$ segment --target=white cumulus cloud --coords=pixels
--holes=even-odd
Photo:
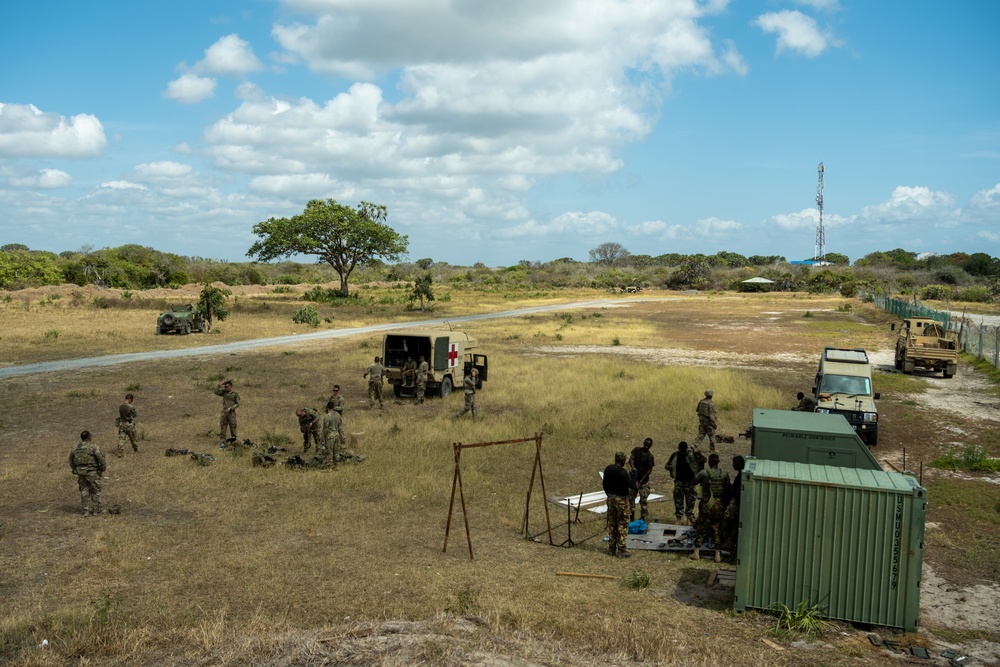
[[[23,157],[43,157],[86,158],[100,156],[107,142],[103,126],[96,116],[89,114],[80,114],[67,118],[52,112],[43,112],[33,105],[11,104],[0,103],[0,157],[18,158]]]
[[[832,46],[839,46],[839,41],[830,34],[821,30],[814,19],[796,10],[784,10],[777,12],[765,13],[753,21],[753,25],[757,26],[766,33],[773,33],[777,35],[777,52],[790,51],[810,57],[818,56]]]
[[[37,173],[10,177],[9,182],[12,186],[22,188],[54,189],[63,188],[68,186],[73,181],[73,177],[68,173],[62,170],[45,168],[38,171]]]
[[[221,38],[205,50],[205,58],[195,65],[195,71],[206,72],[226,76],[240,76],[263,68],[262,64],[254,54],[249,42],[242,39],[236,34],[231,34]]]
[[[185,104],[193,104],[213,96],[217,81],[213,78],[200,76],[191,73],[187,73],[168,83],[167,88],[163,93],[164,98],[173,99]]]
[[[861,212],[861,218],[867,222],[878,224],[891,224],[912,221],[928,221],[947,226],[961,215],[961,209],[956,207],[954,197],[948,193],[934,191],[924,186],[898,186],[893,191],[889,199],[881,203],[864,207]]]

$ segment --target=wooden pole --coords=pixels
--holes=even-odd
[[[539,433],[535,433],[536,443],[536,457],[543,497],[543,506],[545,515],[550,546],[554,544],[546,492],[545,487],[541,456],[542,435]]]
[[[456,454],[456,470],[458,478],[458,486],[460,495],[467,538],[470,560],[474,560],[473,547],[472,549],[471,536],[467,508],[464,496],[464,489],[461,474],[460,467],[458,464],[461,446],[460,444]]]
[[[459,472],[460,443],[453,443],[455,464],[455,469],[453,477],[453,483],[446,526],[446,531],[444,543],[443,552],[447,552],[447,548],[454,503],[455,495]]]
[[[565,576],[586,578],[590,578],[611,580],[615,580],[617,578],[611,575],[595,574],[571,572],[555,572],[556,576]]]

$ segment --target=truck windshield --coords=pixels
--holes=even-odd
[[[831,394],[836,393],[854,395],[870,395],[871,391],[870,378],[861,376],[825,375],[823,378],[820,393],[826,393]]]

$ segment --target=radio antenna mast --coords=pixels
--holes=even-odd
[[[815,251],[814,260],[818,262],[825,262],[825,235],[823,219],[823,200],[824,178],[824,166],[822,162],[818,166],[818,183],[816,199],[819,215],[816,229],[815,244]]]

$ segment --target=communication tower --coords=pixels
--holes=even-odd
[[[816,230],[815,243],[815,252],[814,259],[818,262],[825,262],[825,234],[823,220],[823,200],[824,178],[824,166],[822,162],[818,166],[818,184],[816,198],[819,214]]]

